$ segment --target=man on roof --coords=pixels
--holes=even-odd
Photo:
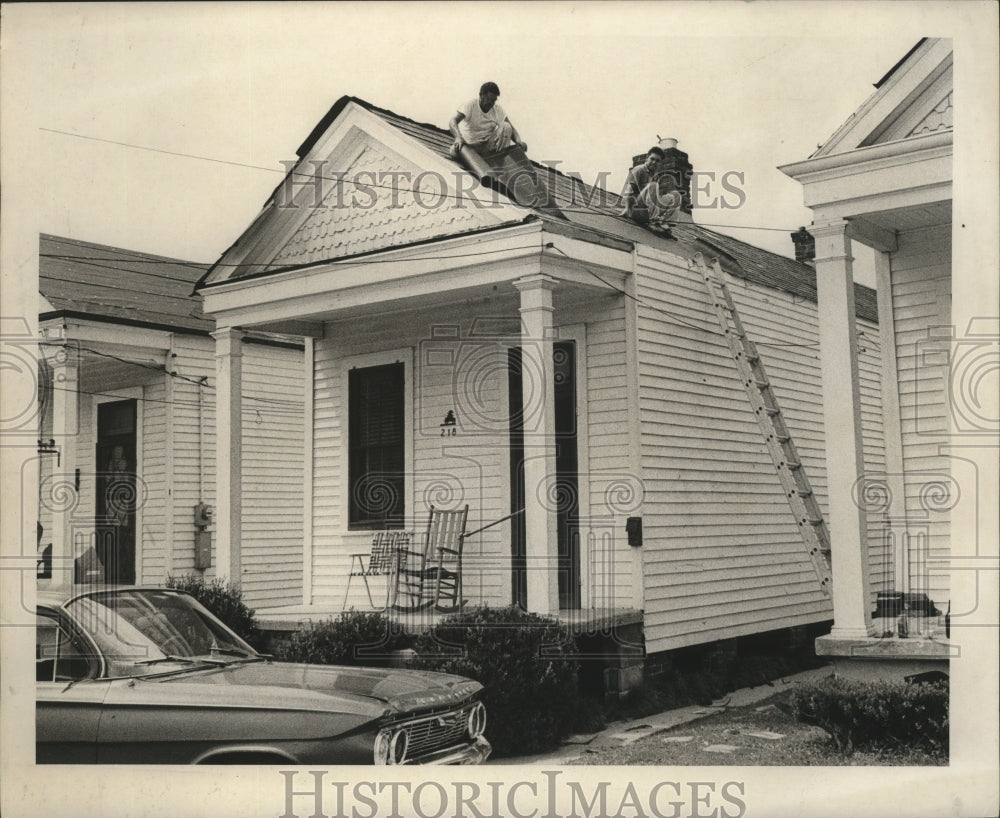
[[[518,145],[522,150],[527,151],[527,144],[523,142],[501,106],[497,102],[500,92],[496,82],[486,82],[480,88],[478,98],[469,101],[459,108],[449,124],[449,129],[455,137],[451,153],[456,156],[463,146],[468,145],[482,155],[497,153],[511,143]]]
[[[634,167],[629,171],[625,187],[622,194],[624,205],[621,215],[669,237],[673,217],[682,204],[682,195],[672,181],[669,173],[656,174],[665,155],[661,147],[655,146],[649,150],[643,163]]]

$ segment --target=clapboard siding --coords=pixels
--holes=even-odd
[[[631,607],[634,603],[632,557],[625,535],[625,519],[637,513],[642,501],[641,476],[630,473],[628,420],[632,411],[627,401],[628,387],[626,360],[625,310],[622,302],[591,312],[586,323],[586,383],[577,385],[578,403],[586,403],[588,438],[578,440],[578,446],[587,448],[588,458],[589,511],[581,508],[581,518],[585,521],[581,541],[581,562],[588,585],[590,605],[597,608]]]
[[[186,335],[176,335],[173,340],[174,370],[178,375],[172,381],[174,426],[172,487],[173,551],[170,573],[177,576],[195,573],[194,560],[194,507],[201,502],[216,507],[215,484],[215,435],[216,373],[215,348],[213,339]],[[207,579],[216,577],[215,546],[215,525],[209,527],[213,540],[213,565],[204,572]],[[199,380],[208,379],[200,386]]]
[[[304,452],[304,355],[301,349],[249,343],[242,345],[243,444],[242,455],[242,532],[241,536],[242,584],[247,601],[258,608],[292,604],[301,601],[303,576]]]
[[[286,605],[301,602],[303,545],[304,379],[303,354],[300,349],[244,342],[242,364],[243,434],[241,572],[239,582],[250,607]],[[214,342],[209,338],[178,334],[173,341],[175,379],[171,382],[173,396],[172,499],[173,545],[170,573],[180,575],[194,573],[194,507],[199,503],[216,506],[216,363]],[[216,577],[215,560],[203,574],[209,579]],[[215,548],[215,525],[209,526]]]
[[[698,275],[644,254],[637,270],[639,371],[643,474],[646,492],[643,512],[646,642],[648,651],[657,651],[791,624],[831,618],[831,602],[822,595],[759,429]],[[729,287],[749,336],[757,342],[771,382],[823,511],[827,513],[822,396],[815,303],[731,278]],[[885,463],[880,419],[879,362],[873,343],[861,354],[862,408],[866,455],[872,469]],[[876,588],[883,583],[879,525],[870,521],[871,560]],[[877,327],[859,321],[862,330],[877,339]]]
[[[949,459],[939,453],[939,447],[948,441],[949,423],[947,369],[944,363],[948,343],[930,339],[930,328],[949,326],[951,265],[950,225],[933,229],[900,233],[898,250],[891,257],[892,304],[896,333],[896,347],[904,476],[905,504],[908,526],[912,531],[927,533],[927,548],[919,553],[911,553],[911,575],[923,573],[915,569],[928,558],[945,559],[949,552],[949,534],[948,501],[942,504],[935,499],[933,488],[935,484],[949,485],[950,477]],[[917,580],[916,589],[926,592],[943,608],[949,596],[947,575],[936,571]]]
[[[137,578],[140,582],[156,584],[162,582],[165,576],[166,554],[168,549],[166,515],[169,506],[167,469],[167,393],[165,379],[160,377],[157,382],[143,387],[141,404],[137,411],[141,419],[140,442],[142,449],[141,471],[138,483],[140,487],[139,500],[140,537],[137,546]]]

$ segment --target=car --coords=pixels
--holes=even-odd
[[[36,635],[36,763],[179,764],[473,764],[485,762],[492,748],[485,737],[486,715],[479,682],[455,675],[401,668],[310,665],[275,661],[254,649],[186,592],[166,588],[111,586],[68,593],[38,592]]]

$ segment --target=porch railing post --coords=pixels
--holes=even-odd
[[[811,226],[810,232],[816,239],[816,272],[827,472],[829,498],[834,620],[831,636],[847,638],[868,637],[871,629],[869,564],[870,560],[865,509],[855,496],[855,484],[864,473],[854,289],[851,247],[845,220]]]
[[[524,454],[527,602],[529,611],[545,614],[559,611],[557,523],[554,482],[556,477],[553,344],[554,338],[552,293],[557,281],[543,273],[520,278],[514,282],[520,293],[520,311],[522,327],[522,398],[524,441]]]

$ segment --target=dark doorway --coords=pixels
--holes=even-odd
[[[555,498],[557,505],[557,566],[560,609],[580,608],[580,555],[579,532],[578,458],[575,363],[576,353],[574,341],[554,343],[556,470]],[[509,439],[510,461],[511,513],[523,508],[525,503],[523,410],[522,405],[522,352],[520,348],[511,348],[508,355],[508,393],[511,410]],[[524,514],[518,514],[511,519],[512,604],[527,607],[526,527]]]
[[[511,576],[512,593],[511,604],[527,609],[526,538],[525,514],[514,513],[525,508],[523,415],[522,350],[518,346],[508,350],[508,389],[510,412],[510,428],[509,435],[511,503],[510,512],[515,515],[511,518]]]
[[[128,400],[97,404],[96,481],[95,551],[103,567],[103,578],[106,583],[130,584],[135,582],[137,487],[136,460],[136,400]]]
[[[575,342],[567,341],[554,344],[554,385],[555,407],[557,524],[559,588],[560,609],[579,609],[580,603],[579,495],[576,381],[575,375],[576,357]]]

